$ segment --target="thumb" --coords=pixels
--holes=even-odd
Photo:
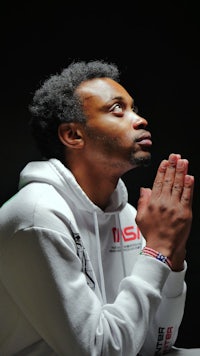
[[[142,215],[144,210],[145,210],[151,196],[151,192],[152,192],[150,188],[145,188],[141,187],[140,190],[140,194],[137,205],[137,212],[138,214],[136,215]]]

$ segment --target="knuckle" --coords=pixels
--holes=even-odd
[[[175,183],[173,186],[173,190],[177,192],[182,192],[183,187],[184,186],[178,183]]]
[[[173,182],[171,178],[170,180],[169,176],[168,178],[165,178],[163,183],[168,186],[171,185],[172,185]]]

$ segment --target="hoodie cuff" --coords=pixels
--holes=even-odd
[[[164,286],[167,279],[170,273],[170,268],[164,263],[150,256],[146,255],[139,255],[135,264],[132,271],[132,275],[136,275],[144,281],[145,281],[153,287],[160,290],[161,291]]]
[[[163,294],[167,297],[176,297],[183,293],[184,288],[185,284],[184,285],[185,276],[187,269],[187,263],[188,262],[184,261],[184,269],[181,271],[177,272],[171,271],[167,279],[163,289]]]

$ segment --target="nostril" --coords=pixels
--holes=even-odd
[[[138,125],[138,129],[145,129],[147,125],[147,124],[142,123]]]
[[[141,129],[145,129],[148,124],[147,120],[139,116],[138,116],[136,120],[134,120],[133,125],[134,128]]]

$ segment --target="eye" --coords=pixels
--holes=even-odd
[[[113,105],[111,109],[111,111],[115,112],[116,113],[122,113],[123,111],[123,105],[119,103],[117,103]]]
[[[132,111],[137,114],[138,112],[138,107],[134,105],[132,108]]]

